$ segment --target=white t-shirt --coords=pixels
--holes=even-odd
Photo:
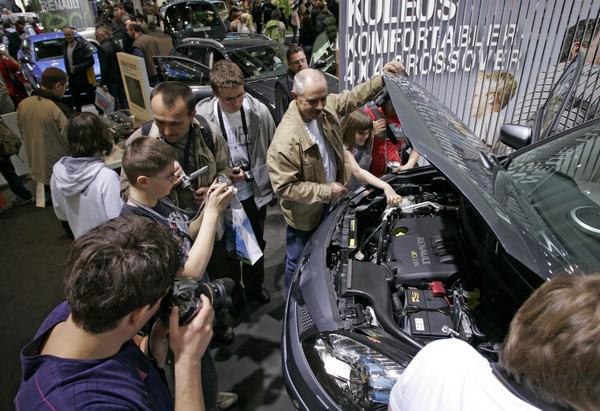
[[[313,120],[308,123],[304,123],[306,129],[312,141],[318,145],[323,162],[325,178],[325,183],[330,183],[336,181],[337,170],[334,158],[336,157],[333,149],[322,133],[317,120]]]
[[[456,339],[445,339],[431,342],[417,354],[393,388],[390,397],[390,409],[397,411],[435,411],[439,410],[450,411],[506,411],[534,411],[539,409],[523,401],[511,393],[494,375],[488,361],[466,342]]]
[[[227,140],[228,147],[233,165],[237,167],[239,165],[240,159],[244,159],[246,163],[251,165],[249,155],[252,145],[252,137],[248,126],[248,136],[244,135],[243,125],[241,117],[241,111],[233,113],[228,113],[222,110],[223,126],[227,135],[224,136]],[[243,201],[253,196],[253,190],[252,183],[242,181],[234,184],[238,191],[236,195],[239,201]],[[248,114],[249,106],[244,98],[243,106],[246,116],[246,124],[248,124]],[[215,102],[215,114],[217,109],[216,106],[217,102]]]

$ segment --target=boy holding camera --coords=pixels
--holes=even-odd
[[[222,134],[226,138],[234,173],[230,177],[238,191],[237,195],[249,219],[258,243],[263,252],[266,244],[263,238],[267,204],[273,200],[274,194],[270,183],[266,160],[267,151],[275,131],[275,123],[267,107],[244,90],[244,77],[240,68],[232,61],[222,60],[215,63],[211,72],[210,81],[213,97],[202,100],[196,105],[196,113],[219,126]],[[270,302],[270,294],[264,286],[264,256],[252,266],[244,264],[240,273],[239,262],[225,253],[226,246],[221,247],[217,246],[209,265],[209,272],[216,273],[224,271],[210,268],[217,264],[222,267],[223,262],[228,260],[228,268],[226,272],[236,283],[232,297],[234,301],[234,311],[241,308],[243,290],[241,284],[242,276],[246,295],[262,303]]]
[[[121,211],[121,215],[133,213],[149,218],[157,223],[171,228],[174,234],[179,237],[186,260],[181,276],[193,278],[199,280],[206,278],[206,267],[212,251],[219,216],[225,209],[234,193],[233,188],[224,183],[212,186],[206,199],[202,219],[198,218],[189,221],[187,216],[167,197],[179,177],[176,171],[175,151],[171,146],[161,140],[149,138],[141,138],[133,141],[127,146],[123,154],[122,167],[130,186],[129,196]]]
[[[39,329],[34,339],[21,352],[23,375],[20,388],[15,399],[15,408],[21,410],[54,409],[119,409],[204,410],[203,383],[198,368],[203,365],[202,354],[206,351],[212,335],[213,310],[207,297],[202,296],[202,308],[189,324],[180,327],[177,310],[173,309],[170,314],[168,328],[161,322],[144,342],[146,348],[149,344],[155,354],[167,340],[174,354],[174,371],[177,382],[173,399],[161,378],[157,368],[132,339],[158,310],[162,299],[171,288],[175,277],[181,271],[182,263],[179,243],[169,230],[157,224],[149,224],[145,218],[130,215],[118,217],[92,230],[75,241],[69,260],[65,282],[66,301],[54,309]]]

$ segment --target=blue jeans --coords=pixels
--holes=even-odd
[[[292,280],[297,265],[303,250],[308,241],[310,236],[315,231],[307,231],[299,230],[287,225],[286,228],[286,265],[284,277],[284,282],[285,292],[287,296]]]
[[[109,83],[107,86],[110,94],[118,101],[120,105],[120,109],[128,109],[129,107],[123,83]],[[114,109],[117,110],[117,107]]]
[[[15,169],[10,157],[0,157],[0,172],[7,182],[11,190],[15,195],[24,199],[28,199],[32,198],[32,194],[24,185],[20,178],[16,173]]]

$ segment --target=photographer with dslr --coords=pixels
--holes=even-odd
[[[187,326],[179,327],[177,310],[173,309],[170,314],[168,328],[161,322],[150,335],[151,352],[160,352],[159,346],[167,341],[173,351],[176,388],[173,400],[153,363],[132,340],[159,308],[160,304],[182,267],[182,258],[178,241],[169,230],[157,224],[149,224],[145,218],[130,215],[116,218],[92,230],[75,241],[69,260],[65,282],[66,301],[55,308],[42,324],[33,340],[21,352],[23,375],[20,388],[15,399],[15,408],[21,410],[53,409],[57,410],[78,409],[121,409],[204,410],[203,392],[199,367],[212,335],[213,310],[208,299],[202,295],[202,308]],[[143,346],[149,345],[146,338]]]
[[[266,243],[263,238],[267,204],[273,200],[274,196],[266,165],[266,154],[275,131],[275,124],[267,107],[244,90],[244,77],[240,68],[232,61],[222,60],[215,63],[211,72],[210,81],[213,97],[202,100],[196,106],[197,113],[220,127],[222,135],[226,138],[234,173],[229,177],[238,190],[237,197],[240,201],[247,215],[259,245],[264,252]],[[243,293],[263,304],[270,302],[270,294],[264,286],[264,256],[253,265],[242,264],[241,273],[239,261],[234,257],[226,255],[224,241],[222,246],[215,247],[215,252],[209,264],[209,270],[211,274],[222,272],[229,275],[236,283],[232,297],[234,301],[233,311],[240,311],[243,300]],[[223,264],[226,260],[227,268],[223,271]],[[243,279],[244,288],[240,285]]]

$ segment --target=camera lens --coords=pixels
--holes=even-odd
[[[174,279],[171,296],[163,298],[158,314],[163,321],[168,322],[168,320],[172,307],[177,306],[179,311],[179,321],[180,325],[184,325],[191,321],[201,307],[200,295],[204,294],[208,297],[214,310],[219,311],[228,308],[231,304],[231,299],[230,294],[234,287],[234,281],[229,278],[220,279],[207,283],[201,283],[191,278],[183,277]]]

